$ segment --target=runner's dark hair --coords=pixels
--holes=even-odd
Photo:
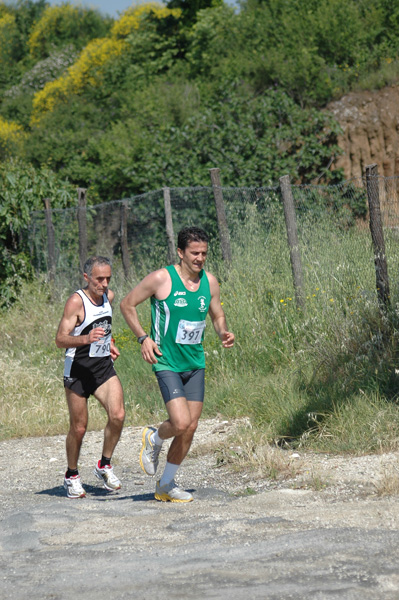
[[[179,232],[178,236],[177,245],[180,250],[185,250],[189,243],[194,242],[204,242],[208,243],[209,239],[207,233],[202,229],[198,227],[192,226],[188,226],[190,227],[185,227]]]

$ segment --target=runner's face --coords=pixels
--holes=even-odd
[[[85,272],[84,277],[88,284],[88,290],[91,295],[97,297],[101,297],[107,291],[111,277],[111,267],[108,265],[94,265],[93,267],[91,276],[88,276]]]
[[[192,272],[199,273],[204,266],[205,261],[207,256],[208,244],[205,242],[196,242],[194,241],[189,243],[187,247],[184,250],[178,249],[178,254],[181,261],[181,266]]]

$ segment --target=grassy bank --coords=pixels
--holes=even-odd
[[[217,258],[210,255],[208,268],[217,274],[221,282],[221,297],[230,328],[236,333],[236,347],[228,352],[222,349],[209,321],[204,345],[207,357],[205,416],[247,417],[252,424],[251,435],[255,441],[258,433],[270,443],[286,444],[326,451],[361,453],[399,448],[398,363],[399,318],[395,299],[397,295],[392,282],[392,308],[384,314],[380,313],[376,300],[373,260],[368,233],[361,229],[345,230],[326,222],[301,226],[301,247],[306,283],[306,309],[300,312],[295,304],[285,232],[280,224],[269,230],[249,214],[233,239],[234,265],[228,275]],[[0,437],[51,435],[67,432],[68,418],[62,384],[63,352],[55,347],[54,338],[64,303],[71,289],[58,289],[55,300],[50,300],[50,289],[41,281],[24,286],[18,303],[1,315],[0,386]],[[130,288],[116,272],[112,287],[116,294],[113,332],[122,355],[115,364],[125,391],[128,425],[160,422],[165,413],[156,382],[149,365],[142,361],[138,345],[120,314],[119,301]],[[94,399],[90,399],[90,429],[101,429],[106,417]],[[397,264],[396,241],[387,236],[389,264]],[[149,303],[139,307],[143,324],[149,328]]]

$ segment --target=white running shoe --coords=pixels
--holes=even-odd
[[[84,497],[87,495],[81,483],[81,477],[78,475],[67,478],[65,475],[64,480],[64,487],[67,491],[67,497],[72,499]]]
[[[140,453],[140,464],[142,468],[145,473],[151,476],[155,475],[158,465],[159,460],[159,456],[162,446],[157,445],[152,443],[150,439],[152,433],[157,430],[151,427],[147,427],[143,430],[142,437],[142,447]]]
[[[161,487],[159,480],[156,484],[155,498],[161,501],[168,502],[166,501],[184,503],[193,501],[193,496],[188,492],[183,490],[177,486],[173,479],[171,482]]]
[[[117,490],[121,488],[121,483],[113,471],[113,467],[111,465],[107,465],[101,469],[100,464],[100,459],[95,468],[94,473],[97,477],[103,481],[103,485],[107,490],[112,491]]]

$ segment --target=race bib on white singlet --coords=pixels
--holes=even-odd
[[[111,333],[98,340],[90,344],[89,357],[105,357],[110,355],[111,339]]]
[[[201,342],[203,332],[205,328],[206,322],[204,321],[192,321],[180,320],[178,326],[176,338],[176,343],[181,344],[200,344]]]

